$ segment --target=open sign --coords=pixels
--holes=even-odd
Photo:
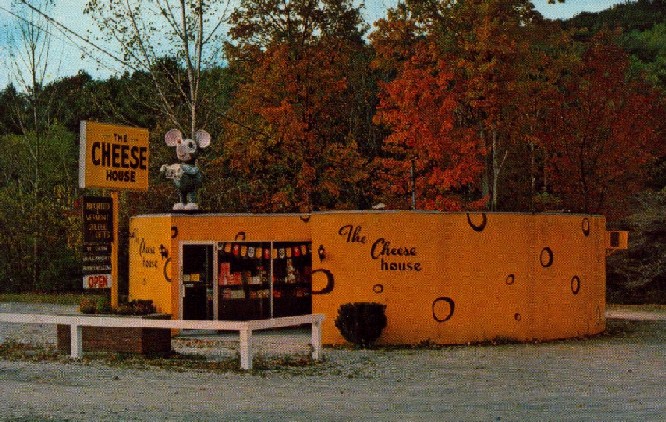
[[[83,289],[88,289],[111,288],[111,274],[92,274],[83,276]]]

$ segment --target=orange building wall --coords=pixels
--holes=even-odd
[[[561,338],[598,333],[604,330],[605,286],[605,222],[603,218],[565,215],[489,214],[450,214],[415,212],[357,213],[325,213],[313,215],[313,250],[323,244],[327,256],[321,263],[313,256],[313,269],[319,267],[330,271],[335,282],[331,293],[313,295],[313,312],[326,314],[323,337],[325,343],[341,343],[345,341],[333,324],[339,307],[347,302],[370,301],[385,304],[388,324],[378,342],[390,344],[411,344],[427,341],[443,344],[456,344],[501,339],[528,340]],[[325,283],[322,271],[313,279],[313,291]],[[391,264],[404,269],[391,271]],[[347,236],[350,227],[355,235]],[[390,242],[388,250],[382,247]]]
[[[129,296],[130,300],[141,299],[147,299],[152,300],[158,312],[172,314],[172,286],[177,285],[178,281],[174,279],[174,273],[172,263],[173,254],[171,248],[171,219],[168,215],[154,216],[147,218],[131,218],[130,223],[129,249],[130,269]]]
[[[167,214],[163,215],[146,215],[131,217],[130,229],[156,240],[155,244],[165,245],[168,249],[169,262],[167,272],[172,275],[172,282],[167,282],[155,272],[151,277],[145,277],[141,269],[141,257],[130,249],[130,299],[153,299],[158,311],[171,314],[175,318],[179,318],[181,301],[180,294],[180,243],[207,243],[233,241],[241,237],[247,241],[309,241],[311,237],[308,215],[285,214],[281,215],[241,214]],[[144,279],[149,280],[147,284],[142,283]]]
[[[215,242],[232,241],[242,232],[246,241],[312,241],[313,312],[326,314],[323,330],[323,343],[336,344],[345,342],[334,324],[340,304],[359,301],[370,301],[385,304],[388,324],[378,342],[386,344],[414,344],[426,341],[442,344],[456,344],[503,339],[526,341],[555,339],[599,333],[605,329],[605,219],[600,216],[565,215],[556,214],[450,213],[411,211],[343,211],[297,215],[181,214],[133,217],[130,225],[134,237],[139,236],[168,248],[170,268],[166,270],[173,281],[167,283],[157,270],[151,272],[142,269],[137,239],[130,240],[130,298],[154,299],[160,312],[170,313],[178,318],[180,305],[179,246],[182,242]],[[322,245],[326,256],[320,261],[316,250]]]

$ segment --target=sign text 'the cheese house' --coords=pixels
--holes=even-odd
[[[84,188],[106,188],[116,190],[124,189],[139,190],[148,190],[149,134],[147,129],[99,123],[88,121],[82,121],[80,127],[80,137],[81,141],[80,156],[79,187]]]

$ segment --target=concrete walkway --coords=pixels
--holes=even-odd
[[[617,309],[619,310],[612,309],[614,310],[606,310],[606,318],[609,319],[627,320],[642,321],[666,321],[666,312],[652,311],[639,311],[623,309]]]

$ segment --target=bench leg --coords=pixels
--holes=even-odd
[[[82,357],[82,326],[78,325],[70,325],[70,348],[71,358],[78,359]]]
[[[241,329],[240,332],[240,363],[241,369],[248,370],[252,370],[252,330],[248,329]]]
[[[311,342],[313,350],[312,351],[312,356],[313,360],[320,360],[322,357],[322,348],[321,321],[316,321],[312,323]]]

